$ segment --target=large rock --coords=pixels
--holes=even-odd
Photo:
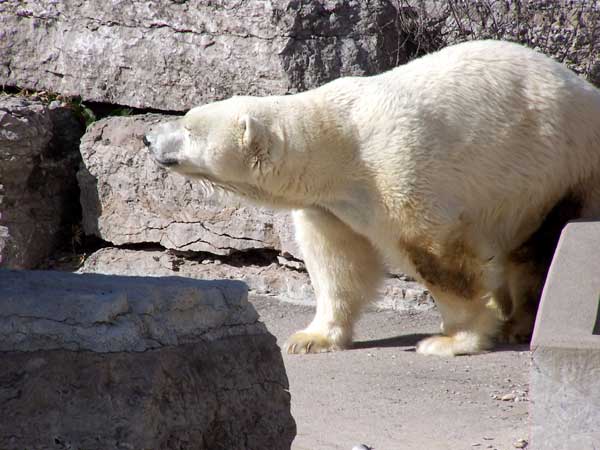
[[[288,383],[279,349],[247,300],[247,292],[243,283],[230,281],[205,282],[181,278],[132,278],[52,272],[22,272],[0,271],[0,448],[8,450],[30,448],[212,449],[216,448],[257,449],[289,449],[295,433],[295,425],[290,413]]]
[[[56,101],[49,106],[40,101],[20,96],[0,95],[0,265],[6,268],[33,268],[47,258],[70,230],[66,230],[78,217],[76,172],[80,161],[78,146],[84,128],[72,110]]]
[[[182,111],[196,105],[235,94],[282,94],[310,88],[343,75],[362,75],[380,72],[396,65],[404,56],[398,45],[401,41],[394,23],[396,11],[389,0],[349,1],[253,0],[233,3],[226,0],[195,2],[161,0],[151,3],[141,0],[122,2],[92,2],[41,0],[9,0],[0,3],[0,84],[81,96],[83,99],[146,108]]]
[[[147,243],[155,243],[167,248],[183,251],[206,252],[223,255],[242,250],[267,248],[274,249],[300,256],[293,240],[293,227],[287,213],[276,214],[271,210],[241,205],[238,199],[227,197],[208,196],[201,183],[190,181],[179,175],[168,172],[155,164],[141,140],[149,126],[168,117],[153,114],[127,117],[114,117],[101,120],[90,126],[81,142],[83,166],[78,175],[81,191],[81,201],[83,212],[83,225],[85,232],[117,245]]]
[[[203,279],[236,279],[243,280],[255,294],[275,296],[280,300],[296,304],[315,305],[315,298],[308,274],[300,269],[288,268],[276,263],[261,261],[261,263],[251,263],[234,259],[222,261],[217,258],[200,260],[184,257],[170,252],[145,250],[132,250],[113,248],[104,248],[89,256],[79,271],[86,273],[93,273],[138,276],[171,276],[175,275]],[[376,308],[406,311],[419,311],[434,308],[433,300],[428,292],[416,282],[394,276],[386,279],[380,291],[380,295],[375,303]]]

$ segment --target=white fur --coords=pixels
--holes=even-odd
[[[552,59],[515,44],[491,41],[458,44],[375,77],[339,79],[313,90],[291,96],[258,98],[238,97],[193,109],[176,125],[186,137],[173,169],[211,182],[266,205],[293,209],[298,238],[317,296],[317,313],[310,325],[290,338],[287,347],[289,352],[315,352],[347,347],[351,344],[353,325],[363,306],[374,298],[386,264],[421,280],[432,291],[442,315],[444,336],[431,337],[418,344],[419,353],[447,355],[475,353],[490,347],[503,318],[496,297],[504,289],[518,297],[520,271],[508,276],[507,256],[534,232],[552,207],[570,191],[584,200],[583,217],[599,213],[600,198],[600,92]],[[159,162],[163,156],[160,144],[151,147]],[[474,283],[461,290],[461,275]],[[436,272],[447,279],[437,282]]]

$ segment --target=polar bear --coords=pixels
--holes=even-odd
[[[156,127],[143,138],[158,164],[265,205],[292,210],[297,236],[317,298],[316,315],[308,327],[292,335],[285,346],[289,353],[310,353],[351,347],[354,324],[365,304],[374,299],[387,266],[403,272],[423,283],[434,297],[442,318],[441,335],[428,337],[417,344],[418,353],[445,356],[476,353],[489,348],[498,340],[530,333],[537,301],[558,236],[567,220],[600,215],[600,91],[548,57],[516,44],[496,41],[475,41],[449,47],[377,76],[340,78],[313,90],[289,96],[237,97],[191,109],[183,118]]]

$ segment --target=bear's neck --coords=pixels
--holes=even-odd
[[[274,194],[305,206],[322,205],[338,200],[344,196],[344,192],[351,188],[351,174],[356,173],[357,152],[356,143],[351,140],[353,132],[348,110],[343,110],[328,102],[326,96],[315,94],[315,90],[299,94],[279,97],[267,97],[272,103],[269,109],[275,112],[273,119],[272,130],[278,134],[283,144],[283,151],[280,159],[276,162],[270,185]]]

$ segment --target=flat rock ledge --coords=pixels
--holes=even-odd
[[[127,277],[56,272],[0,270],[0,440],[0,449],[202,449],[225,448],[248,449],[289,449],[295,434],[295,423],[291,416],[287,377],[275,339],[258,320],[258,314],[248,302],[246,284],[235,281],[203,281],[177,277]]]
[[[199,260],[187,259],[170,251],[148,250],[132,250],[106,247],[88,256],[83,266],[78,271],[82,273],[94,273],[110,275],[144,276],[182,276],[197,279],[232,279],[243,280],[248,286],[251,294],[273,296],[282,301],[295,304],[316,306],[316,298],[307,271],[291,268],[275,263],[265,266],[246,264],[237,266],[221,262],[215,254],[213,260]],[[424,311],[434,308],[434,302],[429,292],[422,286],[415,282],[399,276],[389,276],[384,282],[379,292],[379,296],[372,306],[378,309],[391,309],[399,311]]]

